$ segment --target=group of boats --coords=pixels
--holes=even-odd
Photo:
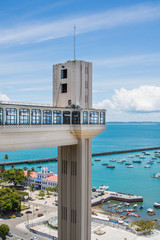
[[[124,163],[127,167],[128,168],[132,168],[135,166],[132,164],[137,163],[139,164],[143,162],[141,161],[147,158],[145,157],[152,154],[151,153],[144,151],[143,150],[142,154],[129,155],[128,158],[140,158],[138,159],[133,159],[132,162],[125,160],[127,159],[122,159],[118,160],[117,163],[123,164]],[[154,161],[158,159],[156,158],[160,158],[160,151],[156,150],[154,153],[154,156],[149,160],[148,160],[146,165],[144,165],[144,168],[150,168],[153,163],[154,165]],[[115,168],[115,165],[110,164],[106,162],[103,162],[102,165],[106,166],[108,168]],[[101,161],[101,159],[99,158],[95,158],[94,161]],[[115,159],[111,159],[108,161],[113,162],[115,162],[117,161]],[[160,178],[159,174],[158,176],[152,176],[155,177]],[[157,163],[160,163],[160,161],[157,161]],[[94,165],[93,162],[92,165]]]
[[[140,211],[141,210],[144,208],[143,205],[134,204],[133,207],[134,208],[128,208],[130,205],[131,204],[126,202],[122,203],[122,202],[118,204],[112,204],[108,206],[108,208],[112,208],[115,207],[116,214],[117,212],[119,214],[124,213],[126,212],[126,216],[130,216],[139,217],[142,216],[137,213],[139,207]],[[155,215],[156,214],[154,210],[152,208],[148,208],[147,211],[148,215],[151,216]],[[156,208],[160,208],[160,201],[158,201],[153,204],[153,206]],[[123,208],[125,209],[122,209]]]

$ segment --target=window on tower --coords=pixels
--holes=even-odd
[[[61,79],[67,78],[67,69],[63,69],[62,71],[61,69]]]
[[[66,84],[61,84],[61,93],[67,93],[67,84],[65,83]]]

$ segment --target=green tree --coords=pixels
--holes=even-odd
[[[33,167],[29,170],[31,170],[31,172],[35,172],[35,168]]]
[[[6,239],[6,235],[8,234],[10,229],[9,230],[9,226],[5,224],[1,224],[0,227],[0,236],[3,240]]]
[[[43,199],[44,195],[45,197],[45,192],[42,190],[40,190],[39,194],[37,195]]]
[[[24,167],[23,170],[26,171],[29,169],[26,167]]]
[[[11,166],[11,167],[13,170],[15,166],[14,165],[13,163]]]
[[[142,232],[144,231],[149,232],[154,229],[159,227],[159,224],[154,221],[150,220],[137,220],[139,221],[134,221],[131,225],[131,227],[135,226],[137,230],[138,231]]]
[[[35,184],[31,184],[29,188],[30,193],[34,192],[36,189],[35,188]],[[31,198],[31,195],[30,196]]]
[[[26,180],[26,177],[24,175],[24,171],[21,169],[14,169],[10,168],[12,169],[6,170],[3,172],[3,178],[5,182],[13,183],[16,188],[18,184],[21,184],[21,182]]]
[[[4,165],[1,165],[0,167],[0,171],[2,174],[5,170],[5,169]]]
[[[16,190],[13,189],[13,190],[7,187],[8,188],[4,188],[4,187],[0,189],[0,200],[1,212],[6,213],[11,212],[15,212],[20,211],[21,205],[21,197],[20,193]]]
[[[58,193],[58,185],[57,185],[53,187],[53,191],[57,193]]]
[[[8,160],[8,156],[7,153],[4,157],[5,160]]]

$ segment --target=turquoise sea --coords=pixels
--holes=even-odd
[[[154,155],[154,151],[147,151],[152,155],[147,155],[145,159],[142,159],[142,163],[139,164],[135,163],[133,168],[128,168],[125,164],[116,163],[121,159],[125,159],[130,162],[134,159],[138,159],[138,157],[130,158],[129,159],[129,155],[134,155],[139,153],[130,153],[114,155],[104,156],[100,156],[101,162],[94,162],[95,157],[94,156],[91,162],[95,164],[92,167],[92,186],[98,187],[101,185],[105,185],[109,186],[109,191],[114,191],[142,195],[144,199],[143,206],[144,204],[144,208],[140,213],[140,209],[138,212],[143,218],[152,218],[146,215],[146,209],[150,207],[153,208],[153,203],[158,200],[160,201],[160,179],[152,178],[152,175],[155,173],[160,172],[160,163],[157,163],[160,159],[154,160],[154,162],[151,166],[151,168],[144,168],[144,166],[148,160],[150,160]],[[102,133],[93,139],[92,146],[92,153],[112,151],[117,150],[123,150],[147,147],[151,147],[160,146],[160,125],[156,124],[107,124],[106,131]],[[20,151],[1,153],[0,156],[0,161],[3,162],[4,160],[4,155],[8,153],[9,161],[31,159],[48,158],[57,156],[57,148],[47,148],[45,149],[39,149]],[[47,165],[49,169],[57,173],[57,163],[42,163],[39,165]],[[22,167],[26,166],[30,169],[33,165],[37,171],[39,171],[38,164],[27,164],[23,165],[18,165],[15,167]],[[108,169],[101,164],[104,162],[115,165],[115,169]],[[156,214],[153,218],[159,218],[160,220],[160,210],[156,210]],[[117,162],[111,162],[110,159],[115,159]],[[108,206],[104,204],[103,209],[108,208]],[[140,152],[141,156],[143,154]]]

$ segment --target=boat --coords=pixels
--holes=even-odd
[[[160,178],[160,173],[156,173],[158,174],[153,174],[153,176],[151,177],[156,178]]]
[[[138,157],[141,155],[139,154],[134,155],[137,157]]]
[[[101,185],[98,190],[103,191],[107,191],[109,188],[109,186],[105,186]]]
[[[153,206],[156,208],[160,208],[160,201],[158,201],[154,203]]]
[[[149,208],[150,209],[147,209],[148,216],[149,214],[150,216],[155,215],[155,213],[153,209]]]
[[[122,162],[124,161],[121,160],[117,161],[117,163],[124,163]]]
[[[135,203],[133,207],[136,208],[137,208],[138,205],[136,204]]]
[[[149,152],[145,152],[144,155],[150,155],[150,153]]]
[[[115,166],[113,165],[109,165],[105,167],[109,168],[115,168]]]
[[[148,164],[153,164],[155,162],[152,160],[147,161]]]
[[[102,165],[107,166],[109,164],[107,163],[102,163]]]
[[[124,206],[129,206],[131,204],[126,202],[125,201]]]
[[[145,156],[139,156],[140,159],[145,159]]]
[[[39,165],[38,167],[37,165],[37,168],[41,168],[42,166],[43,165]]]
[[[134,156],[136,155],[130,155],[127,157],[132,158],[136,157]]]
[[[91,164],[94,165],[94,163]]]
[[[130,162],[126,162],[125,165],[132,165]]]
[[[94,161],[101,161],[101,159],[97,158],[95,158]]]
[[[139,208],[142,209],[143,209],[143,205],[140,205]]]
[[[133,168],[133,165],[129,165],[129,166],[126,167],[128,168]]]
[[[148,165],[145,165],[144,168],[150,168],[152,166]]]
[[[140,160],[134,160],[131,162],[136,163],[142,163],[142,161]]]
[[[152,157],[152,160],[157,160],[157,157]]]
[[[111,162],[116,162],[116,160],[114,159],[110,159]]]

